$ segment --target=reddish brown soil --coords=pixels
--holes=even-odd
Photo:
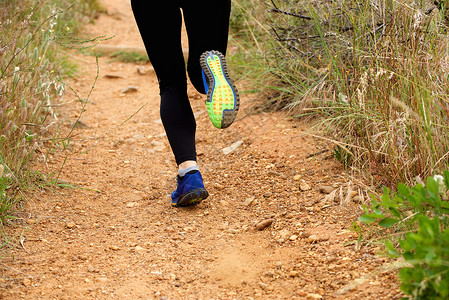
[[[281,112],[248,114],[262,96],[242,96],[238,120],[227,130],[214,129],[205,110],[204,97],[190,88],[189,94],[197,120],[197,143],[200,165],[210,197],[197,207],[181,209],[170,208],[169,196],[175,185],[176,167],[160,121],[158,87],[154,72],[139,75],[136,65],[110,61],[107,57],[99,58],[99,77],[67,149],[58,148],[41,167],[46,172],[61,172],[60,179],[74,186],[43,188],[30,196],[21,217],[10,231],[23,236],[22,240],[1,263],[0,299],[322,299],[392,299],[400,296],[395,272],[388,270],[389,261],[376,255],[379,248],[367,247],[355,248],[358,235],[347,230],[361,211],[353,196],[346,197],[350,180],[340,165],[332,156],[332,146],[306,134],[307,126],[290,120]],[[105,44],[142,47],[128,1],[104,0],[108,14],[102,14],[94,25],[87,26],[86,32],[92,36],[116,35]],[[77,55],[73,58],[81,65],[81,73],[68,84],[85,100],[95,80],[97,68],[94,57]],[[67,132],[80,115],[82,105],[73,93],[68,90],[59,102],[66,104],[60,113]],[[329,185],[339,191],[334,199],[319,192],[319,185]],[[275,221],[263,230],[256,230],[254,225],[267,218]],[[239,141],[244,142],[229,155],[221,150]],[[137,88],[135,92],[121,93],[129,85]],[[242,83],[236,84],[243,91]]]

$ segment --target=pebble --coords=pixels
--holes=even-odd
[[[290,237],[290,232],[286,229],[282,229],[284,230],[280,230],[278,233],[281,238],[286,239],[289,235]]]
[[[356,203],[361,203],[363,198],[361,196],[357,195],[358,196],[353,197],[353,201]]]
[[[155,72],[153,67],[137,66],[137,71],[139,75],[144,75]]]
[[[327,241],[329,239],[325,237],[320,237],[316,235],[311,235],[305,240],[310,243],[315,243],[323,241]]]
[[[244,203],[245,206],[250,206],[254,205],[256,201],[255,202],[255,197],[249,197],[251,198],[247,198]]]
[[[24,280],[23,278],[22,284],[27,287],[31,285],[32,282],[31,281],[29,278],[25,278]]]
[[[301,179],[301,175],[297,174],[298,175],[294,175],[293,180],[298,181]]]
[[[310,300],[317,299],[322,299],[322,296],[318,294],[309,293],[308,295],[307,293],[306,299]]]
[[[291,235],[289,239],[292,241],[294,241],[299,237],[297,235],[292,235],[292,237]]]
[[[319,185],[318,188],[320,192],[324,194],[328,194],[332,193],[335,189],[331,186],[323,185]]]
[[[300,188],[302,191],[306,191],[311,190],[311,188],[309,184],[308,184],[303,180],[301,180],[300,187]]]
[[[146,251],[148,250],[140,246],[136,246],[134,249],[135,251],[140,252]]]
[[[307,238],[311,235],[309,233],[305,232],[301,232],[300,235],[301,238]]]
[[[118,246],[113,245],[112,244],[109,248],[114,251],[116,251],[120,249]]]
[[[226,155],[234,151],[244,143],[242,142],[244,141],[240,140],[234,143],[230,146],[222,149],[222,152]]]
[[[95,273],[99,273],[99,270],[94,268],[95,267],[89,266],[87,270],[89,271],[87,272]]]
[[[261,289],[263,290],[267,290],[268,286],[268,285],[262,282],[259,282],[258,284]]]
[[[139,203],[137,202],[130,202],[126,204],[126,206],[127,208],[131,208],[139,206]]]
[[[150,144],[156,152],[157,151],[160,152],[164,151],[166,147],[164,143],[159,141],[152,141]]]
[[[297,291],[298,296],[303,297],[307,296],[307,293],[303,291]]]
[[[227,232],[231,234],[238,234],[240,231],[237,229],[228,229]]]
[[[137,92],[138,88],[134,86],[129,86],[127,87],[120,92],[123,94],[134,92]]]
[[[104,78],[111,79],[116,79],[123,78],[122,76],[114,74],[106,74],[105,73]]]
[[[77,225],[73,222],[68,222],[67,224],[66,222],[66,227],[70,229],[77,227],[75,226]]]
[[[266,219],[260,222],[255,225],[255,228],[260,231],[271,225],[274,221],[274,219]]]
[[[295,278],[293,277],[298,277],[299,276],[299,272],[297,271],[292,270],[292,271],[289,272],[289,276]]]

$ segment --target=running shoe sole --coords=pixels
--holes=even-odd
[[[171,204],[175,207],[184,207],[191,206],[199,204],[202,200],[206,199],[209,195],[209,194],[206,189],[202,188],[200,188],[188,192],[184,195],[180,196],[177,203],[173,203]]]
[[[214,126],[222,129],[230,126],[235,119],[239,108],[239,95],[236,87],[230,78],[228,72],[225,58],[222,53],[215,51],[208,51],[203,53],[200,59],[201,66],[208,81],[208,88],[206,105],[209,116]]]

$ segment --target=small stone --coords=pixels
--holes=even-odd
[[[118,246],[113,245],[112,244],[109,248],[114,251],[116,251],[120,249]]]
[[[308,295],[307,293],[306,299],[310,300],[317,299],[322,299],[322,296],[318,294],[309,293]]]
[[[274,219],[266,219],[260,222],[255,225],[255,228],[260,231],[271,225],[274,221]]]
[[[263,290],[267,290],[268,289],[268,285],[262,282],[259,282],[258,284],[261,289]]]
[[[307,296],[307,293],[301,290],[299,291],[297,291],[298,296],[303,297]]]
[[[354,203],[361,203],[362,201],[362,197],[358,195],[354,197],[352,198],[354,199],[352,199]]]
[[[87,270],[89,271],[87,272],[95,273],[99,273],[99,270],[94,268],[95,267],[89,266]]]
[[[198,111],[194,113],[194,115],[195,119],[196,119],[203,114],[207,112],[206,110],[200,110],[202,111]]]
[[[255,204],[255,197],[249,197],[251,198],[247,198],[244,203],[245,206],[253,206],[251,205]]]
[[[234,151],[238,148],[243,144],[243,141],[241,140],[239,141],[238,141],[234,143],[228,147],[222,149],[222,152],[226,155]]]
[[[134,86],[128,86],[128,87],[122,90],[121,93],[124,94],[128,93],[137,92],[138,88]]]
[[[87,283],[90,283],[90,280],[87,278],[86,277],[84,281]]]
[[[156,152],[157,151],[160,152],[164,151],[166,147],[164,143],[159,141],[152,141],[150,144]]]
[[[311,188],[309,184],[308,184],[303,180],[301,180],[300,187],[300,188],[302,191],[306,191],[311,190]]]
[[[139,75],[144,75],[149,74],[154,72],[154,68],[152,67],[141,66],[137,66],[137,71]]]
[[[297,277],[299,276],[299,272],[297,271],[292,270],[292,271],[289,272],[289,277],[294,277],[292,278]]]
[[[24,280],[23,278],[22,284],[27,287],[31,285],[32,281],[31,283],[31,279],[27,278],[25,278]]]
[[[95,279],[95,281],[103,283],[107,282],[108,279],[105,277],[99,277]]]
[[[105,73],[104,78],[111,79],[116,79],[123,78],[122,76],[114,74],[106,74]]]
[[[286,229],[282,229],[284,230],[280,230],[278,233],[280,237],[285,239],[290,236],[290,232]]]
[[[311,235],[309,233],[305,232],[301,232],[300,234],[300,238],[307,238]]]
[[[139,203],[137,202],[130,202],[126,204],[126,206],[127,208],[131,208],[139,206]]]
[[[292,235],[292,237],[291,235],[289,239],[292,241],[294,241],[299,237],[297,235]]]
[[[237,229],[229,229],[228,228],[227,233],[234,234],[238,234],[240,231]]]
[[[143,252],[148,250],[140,246],[137,246],[133,249],[138,252]]]
[[[224,188],[224,186],[218,183],[215,183],[215,187],[219,190],[223,190]]]
[[[269,171],[268,174],[269,176],[278,177],[276,176],[281,176],[281,174],[277,172],[271,171]]]
[[[307,242],[312,243],[318,242],[319,241],[319,237],[316,235],[311,235],[307,238]]]
[[[73,222],[68,222],[67,224],[66,222],[66,227],[70,229],[77,227],[75,226],[77,225]]]
[[[318,188],[321,193],[328,194],[332,193],[335,189],[331,186],[324,185],[320,185]]]
[[[294,175],[293,180],[298,181],[301,179],[301,175],[297,174],[298,175]]]

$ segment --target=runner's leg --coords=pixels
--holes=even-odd
[[[143,0],[132,0],[131,3],[135,18],[149,57],[159,81],[161,99],[160,112],[162,121],[171,147],[178,165],[189,160],[196,161],[195,137],[196,125],[194,117],[187,94],[187,84],[185,66],[181,43],[181,26],[182,18],[178,2],[169,0],[148,2]]]

